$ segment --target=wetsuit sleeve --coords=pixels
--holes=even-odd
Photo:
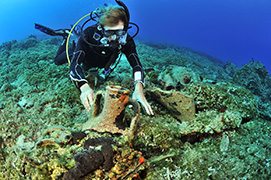
[[[133,73],[134,83],[139,82],[141,82],[145,87],[144,80],[144,71],[140,61],[138,55],[136,51],[136,47],[135,43],[133,39],[130,39],[125,46],[123,53],[125,54],[130,64],[133,69]],[[129,35],[128,40],[130,37]]]
[[[83,84],[88,83],[84,75],[83,70],[81,66],[81,64],[85,56],[86,50],[85,46],[84,48],[84,43],[82,39],[80,37],[75,48],[73,55],[70,66],[70,77],[73,82],[74,82],[78,89],[79,88],[83,85]]]

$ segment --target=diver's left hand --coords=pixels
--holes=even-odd
[[[135,90],[132,97],[134,99],[141,103],[145,109],[148,115],[154,115],[153,111],[150,105],[147,101],[144,95],[143,91],[143,87],[142,83],[138,82],[137,82],[135,86]]]

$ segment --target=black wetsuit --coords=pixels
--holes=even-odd
[[[127,37],[127,43],[114,50],[108,47],[97,47],[88,45],[83,39],[82,37],[79,38],[73,53],[71,62],[70,67],[70,78],[74,81],[78,88],[82,86],[83,84],[88,83],[84,75],[83,70],[87,70],[96,67],[101,68],[105,68],[112,57],[114,61],[118,58],[118,54],[122,52],[125,54],[130,64],[133,69],[133,73],[134,81],[136,82],[138,81],[144,83],[144,74],[142,66],[139,60],[134,41],[129,34]],[[94,34],[102,37],[102,33],[97,29],[97,25],[93,25],[84,30],[84,38],[89,42],[93,44],[97,44],[97,45],[101,44],[97,37],[95,41]],[[63,53],[59,49],[55,62],[57,64],[63,64]]]

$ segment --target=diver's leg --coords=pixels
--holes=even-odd
[[[61,65],[68,62],[67,60],[66,53],[66,44],[67,40],[68,39],[64,38],[57,52],[54,63],[57,65]]]
[[[41,31],[42,32],[52,36],[61,36],[63,37],[63,41],[60,46],[57,52],[54,62],[57,65],[61,65],[68,62],[66,55],[66,44],[68,36],[70,32],[70,29],[62,29],[54,30],[45,26],[35,23],[35,28]],[[73,47],[68,51],[72,51],[71,52],[69,57],[71,58],[71,53],[72,55],[75,46],[73,42]]]
[[[56,65],[60,65],[64,64],[68,62],[66,54],[66,52],[63,52],[57,56],[56,57],[54,61],[54,62]]]
[[[62,43],[59,48],[57,52],[57,54],[55,58],[54,62],[56,65],[60,65],[64,64],[68,62],[66,52],[66,44],[67,40],[68,39],[64,38]],[[74,50],[75,46],[75,43],[73,42],[72,48],[69,48],[69,58],[72,58],[72,54]]]

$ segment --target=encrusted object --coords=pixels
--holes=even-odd
[[[78,142],[76,141],[80,140],[86,136],[87,135],[83,132],[72,132],[70,129],[63,126],[50,126],[42,133],[43,139],[42,139],[36,143],[36,146],[37,148],[49,146],[53,146],[60,147],[60,145],[69,144],[78,144]]]
[[[175,82],[174,81],[170,74],[164,74],[163,72],[161,73],[160,73],[158,78],[158,82],[163,85],[165,90],[167,90],[176,89],[177,83]]]
[[[195,103],[193,98],[184,94],[180,93],[182,92],[172,90],[170,91],[166,91],[159,89],[161,88],[155,88],[157,89],[149,90],[148,91],[148,92],[155,100],[159,102],[167,108],[178,120],[183,121],[193,122],[195,117]]]
[[[90,149],[88,150],[82,151],[78,153],[74,156],[75,163],[76,163],[75,167],[71,169],[67,172],[64,175],[64,180],[72,180],[70,179],[76,180],[99,168],[100,165],[102,165],[104,158],[101,151],[99,151],[94,149]]]
[[[64,175],[64,180],[69,180],[71,179],[76,180],[82,177],[87,180],[88,179],[131,179],[138,176],[140,172],[146,168],[146,163],[144,158],[141,153],[128,147],[119,147],[115,146],[115,143],[112,138],[108,137],[99,137],[97,138],[93,138],[87,139],[84,143],[84,150],[77,153],[74,157],[75,162],[75,166],[68,171]]]
[[[181,88],[185,86],[194,82],[199,82],[200,80],[200,79],[199,75],[198,75],[189,68],[178,66],[172,65],[171,65],[164,67],[164,68],[161,72],[158,77],[158,81],[164,88],[166,90],[176,89]]]
[[[139,178],[142,172],[148,167],[148,163],[144,157],[143,157],[141,152],[132,149],[127,147],[122,147],[124,148],[113,146],[113,150],[114,154],[113,159],[114,164],[112,168],[108,171],[103,171],[102,169],[98,169],[84,177],[86,179],[96,180],[103,179],[109,179],[130,180],[134,178]]]
[[[47,136],[52,140],[59,144],[61,143],[64,144],[68,143],[72,138],[72,131],[67,128],[66,128],[63,126],[52,126],[48,128],[43,132],[43,136]]]
[[[83,125],[82,130],[94,130],[98,132],[102,132],[119,133],[127,135],[133,137],[136,127],[138,117],[140,112],[138,102],[130,98],[129,99],[130,90],[126,89],[119,86],[106,86],[106,94],[104,98],[104,106],[102,112],[99,114],[101,107],[100,103],[102,96],[102,92],[97,92],[94,101],[92,117]],[[134,114],[133,118],[130,124],[130,129],[128,126],[123,120],[126,106],[130,104],[133,106]]]

